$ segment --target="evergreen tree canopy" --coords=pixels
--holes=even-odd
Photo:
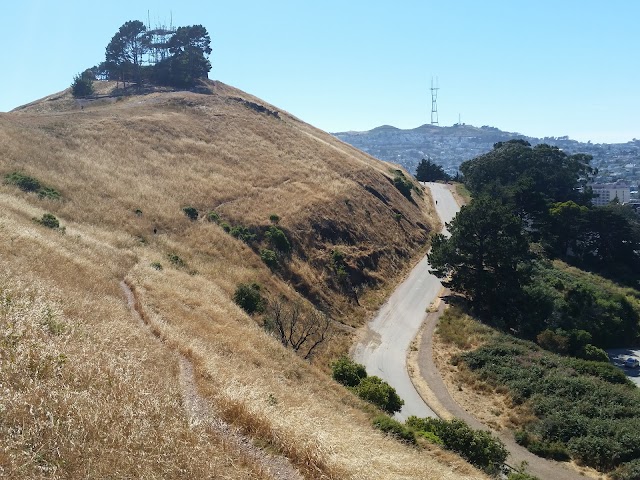
[[[521,297],[522,292],[521,288],[528,280],[527,266],[529,261],[529,245],[522,228],[522,221],[498,200],[483,195],[462,208],[455,218],[448,226],[451,235],[448,239],[441,235],[435,236],[429,256],[429,261],[436,277],[448,279],[442,283],[454,291],[464,294],[480,314],[490,314],[497,320],[517,319],[517,302]]]
[[[166,43],[152,43],[151,35],[143,23],[136,20],[125,22],[112,38],[106,49],[104,62],[94,68],[96,76],[124,82],[135,82],[140,86],[143,82],[180,87],[193,87],[199,78],[206,78],[211,66],[208,57],[212,51],[210,46],[211,40],[206,28],[202,24],[177,28]],[[149,53],[161,51],[155,58]],[[156,63],[154,59],[159,57],[164,59]]]
[[[591,156],[583,154],[568,155],[558,148],[543,144],[533,147],[525,140],[509,140],[511,141],[495,143],[493,151],[461,164],[460,169],[464,176],[465,185],[474,196],[483,193],[502,199],[512,205],[514,212],[526,222],[529,229],[535,229],[547,221],[549,209],[553,203],[572,201],[579,205],[587,205],[591,198],[590,189],[586,186],[595,170],[589,166]]]
[[[450,178],[441,166],[436,164],[429,159],[422,159],[418,165],[416,169],[416,180],[423,182],[430,182],[442,180],[449,180]]]

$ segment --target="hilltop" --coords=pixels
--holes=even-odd
[[[0,115],[0,174],[7,180],[0,185],[0,336],[1,427],[6,443],[0,455],[0,471],[14,478],[156,477],[187,478],[273,478],[259,461],[205,426],[208,408],[255,443],[286,457],[306,478],[411,478],[429,472],[430,478],[484,478],[467,464],[434,446],[429,453],[402,444],[371,428],[372,409],[326,375],[327,361],[347,349],[353,333],[422,253],[437,222],[429,196],[418,186],[401,192],[407,173],[365,154],[261,100],[220,82],[206,82],[201,93],[153,89],[138,95],[118,95],[113,82],[95,82],[97,97],[76,101],[68,90]],[[248,315],[233,300],[239,284],[255,284],[265,298],[300,306],[301,312],[323,312],[331,318],[330,336],[308,363],[264,329],[265,315]],[[285,236],[289,249],[277,250],[276,235]],[[275,262],[269,265],[263,251],[275,250]]]

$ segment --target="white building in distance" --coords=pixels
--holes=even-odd
[[[617,198],[620,204],[624,204],[630,202],[631,186],[617,183],[615,184],[595,184],[591,185],[595,197],[591,200],[594,206],[603,206],[608,204],[616,198]]]

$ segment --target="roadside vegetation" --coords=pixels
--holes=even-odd
[[[573,459],[582,465],[593,467],[601,471],[610,471],[640,456],[640,433],[638,422],[640,415],[640,390],[626,378],[622,371],[605,361],[594,361],[550,353],[532,342],[521,340],[488,327],[472,319],[455,306],[447,310],[438,329],[438,334],[444,343],[451,343],[465,351],[450,360],[460,367],[465,366],[472,374],[466,381],[474,388],[485,393],[495,391],[507,394],[513,406],[530,414],[517,421],[522,427],[514,432],[516,440],[536,455],[562,461]]]
[[[466,352],[452,359],[472,373],[467,382],[486,393],[506,392],[514,406],[533,415],[516,434],[516,440],[537,455],[560,460],[572,459],[606,473],[639,457],[640,395],[621,370],[609,364],[605,348],[635,345],[640,339],[640,219],[627,207],[616,203],[603,207],[592,207],[589,181],[593,173],[588,155],[570,155],[546,144],[533,147],[521,139],[495,144],[493,151],[460,165],[464,183],[474,198],[461,210],[448,228],[452,237],[436,236],[429,257],[435,272],[454,293],[453,303],[461,305],[485,325],[460,328],[458,309],[443,318],[440,330],[441,337]]]
[[[550,347],[556,336],[564,337],[567,353],[587,355],[586,346],[591,345],[601,349],[624,344],[632,344],[640,338],[639,316],[634,304],[638,295],[629,292],[637,289],[640,276],[640,220],[635,216],[628,216],[625,206],[592,207],[588,180],[592,172],[587,155],[568,155],[558,149],[544,145],[532,147],[521,139],[497,144],[492,152],[462,164],[465,184],[474,196],[471,203],[463,207],[449,227],[451,238],[436,235],[429,257],[435,272],[451,290],[465,298],[473,312],[485,322],[523,338],[534,340],[542,333]],[[596,272],[630,288],[625,294],[620,286],[611,290],[586,275],[572,275],[551,263],[553,259]],[[589,348],[589,355],[598,355],[594,348]]]

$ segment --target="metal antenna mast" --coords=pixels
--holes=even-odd
[[[437,102],[437,94],[439,89],[438,84],[438,76],[435,80],[435,84],[432,76],[431,83],[431,96],[432,100],[431,117],[431,125],[439,125],[438,117]]]

